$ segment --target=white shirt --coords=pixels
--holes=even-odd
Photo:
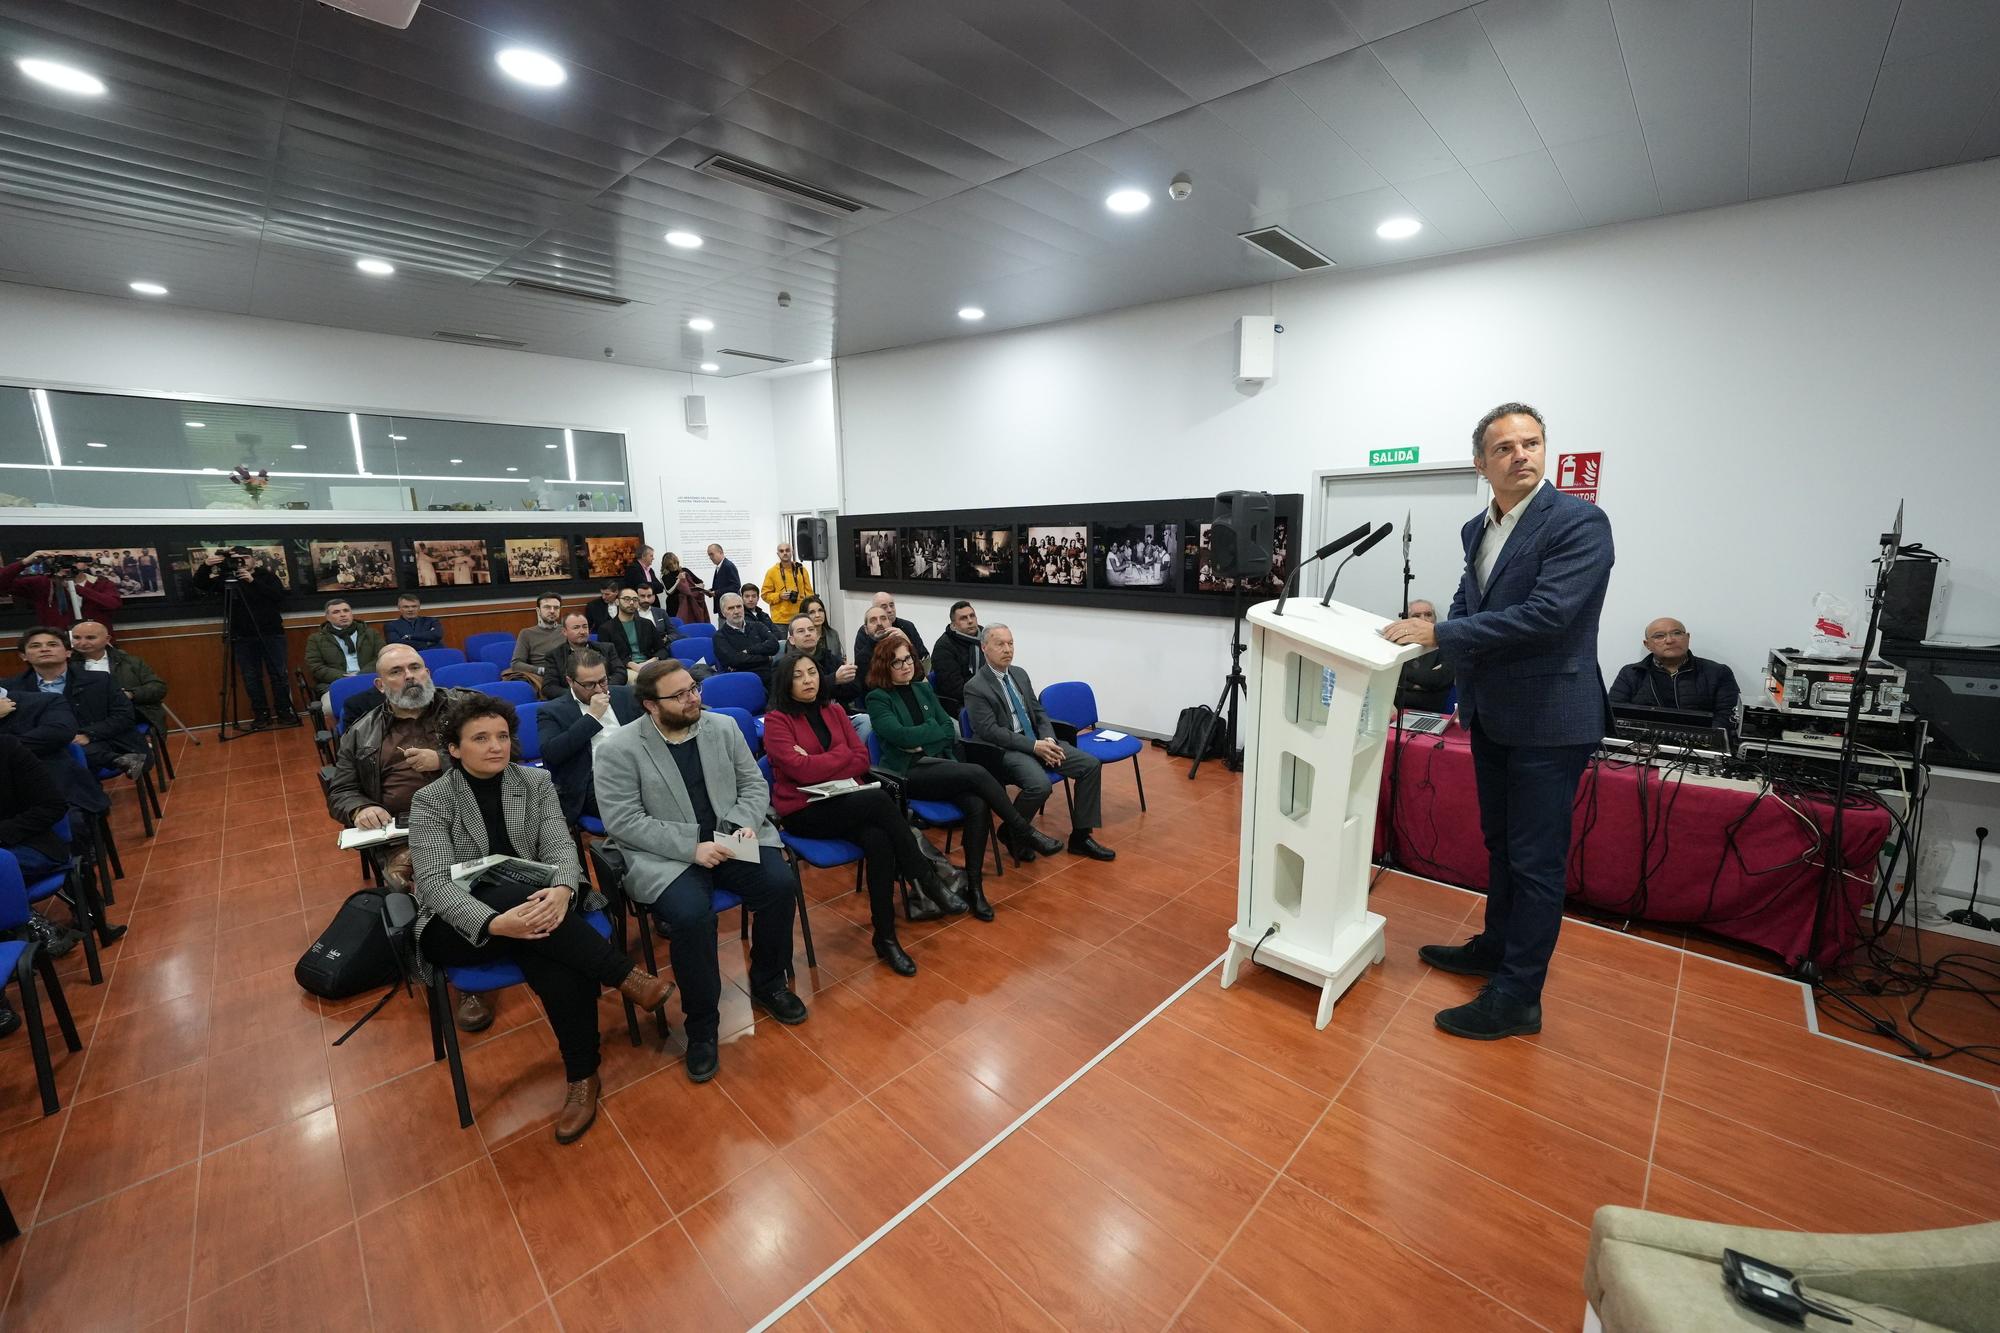
[[[106,672],[112,672],[112,664],[107,653],[97,659],[80,658],[84,669],[89,671]]]
[[[1540,492],[1539,487],[1524,498],[1503,515],[1498,512],[1497,502],[1490,504],[1485,516],[1484,530],[1477,553],[1475,565],[1480,592],[1484,593],[1498,559],[1521,517]],[[1549,485],[1545,477],[1542,486]]]

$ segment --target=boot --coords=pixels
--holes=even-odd
[[[580,1138],[595,1120],[602,1081],[596,1074],[585,1079],[568,1083],[563,1107],[555,1125],[555,1138],[559,1144],[569,1144]]]
[[[917,965],[900,944],[892,928],[886,931],[876,933],[872,939],[875,954],[899,976],[908,977],[916,975]]]
[[[1046,856],[1054,855],[1064,849],[1063,841],[1042,832],[1031,824],[1025,822],[1020,829],[1011,831],[1011,837],[1017,850],[1017,860],[1029,859],[1019,855],[1020,849]]]
[[[982,922],[992,922],[995,916],[994,910],[983,891],[982,872],[981,868],[968,866],[966,874],[965,899],[973,918]]]
[[[915,886],[907,879],[904,883],[904,903],[906,918],[913,923],[925,922],[938,919],[946,915],[942,905],[934,901],[922,891],[921,886]]]
[[[967,911],[967,903],[946,882],[935,864],[927,862],[916,878],[917,887],[921,894],[934,902],[945,915],[960,915]]]
[[[617,987],[619,994],[642,1010],[651,1011],[659,1009],[674,992],[676,988],[674,981],[646,972],[643,968],[635,967]]]

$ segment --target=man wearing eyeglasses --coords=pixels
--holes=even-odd
[[[1691,637],[1684,624],[1670,617],[1654,620],[1646,628],[1643,641],[1647,656],[1622,668],[1609,690],[1609,701],[1657,708],[1695,710],[1709,712],[1714,726],[1735,732],[1740,691],[1731,669],[1721,662],[1697,657],[1691,651]]]
[[[1443,658],[1442,651],[1434,649],[1405,663],[1401,669],[1395,699],[1396,708],[1441,713],[1447,712],[1445,703],[1454,682],[1454,670]],[[1436,625],[1435,605],[1425,598],[1409,602],[1408,616]]]
[[[631,900],[650,906],[667,937],[686,1019],[688,1079],[706,1083],[718,1069],[720,974],[713,892],[718,888],[738,897],[753,915],[747,989],[754,1005],[787,1025],[805,1022],[808,1010],[786,983],[793,945],[794,888],[769,811],[769,789],[735,723],[703,712],[699,689],[685,664],[670,658],[651,662],[639,672],[633,692],[647,716],[602,738],[592,755],[599,816],[628,863],[624,886]]]

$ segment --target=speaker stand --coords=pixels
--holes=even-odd
[[[1241,668],[1241,658],[1248,646],[1242,641],[1243,595],[1240,586],[1233,594],[1233,619],[1231,637],[1231,664],[1221,693],[1211,716],[1204,724],[1188,775],[1188,780],[1193,780],[1207,757],[1215,726],[1223,721],[1226,712],[1225,753],[1224,762],[1230,772],[1242,772],[1243,754],[1238,747],[1239,699],[1247,689],[1247,680]]]

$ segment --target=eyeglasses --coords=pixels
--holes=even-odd
[[[656,694],[650,697],[656,702],[664,703],[677,702],[690,696],[699,694],[699,687],[697,683],[681,690],[666,694]]]
[[[1656,632],[1646,635],[1647,641],[1662,641],[1672,639],[1688,637],[1689,632],[1685,629]]]
[[[891,658],[891,667],[914,666],[914,659],[908,655],[902,655]]]

